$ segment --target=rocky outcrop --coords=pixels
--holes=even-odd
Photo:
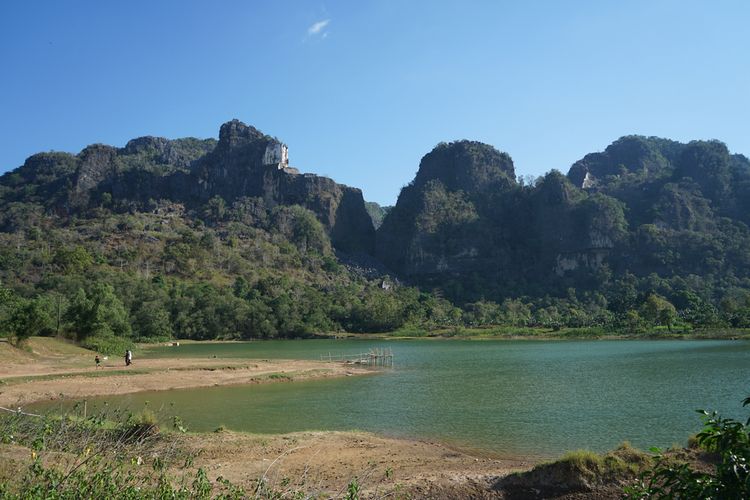
[[[418,172],[412,184],[418,188],[434,180],[440,181],[448,191],[462,191],[473,194],[506,188],[516,182],[515,170],[512,159],[507,153],[501,152],[489,145],[474,141],[458,141],[450,143],[442,143],[437,146],[421,160]]]
[[[97,144],[86,147],[78,156],[79,164],[73,180],[73,189],[70,195],[70,205],[77,208],[87,206],[90,200],[90,194],[101,184],[115,178],[118,172],[117,149],[106,145]]]

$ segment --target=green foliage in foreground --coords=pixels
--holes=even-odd
[[[157,474],[152,478],[138,477],[132,470],[125,472],[124,468],[113,465],[103,465],[100,460],[89,462],[89,467],[77,469],[67,474],[55,469],[45,468],[39,460],[35,460],[22,477],[20,489],[14,490],[6,485],[0,483],[0,498],[9,500],[78,499],[83,498],[132,499],[194,499],[225,498],[247,498],[243,492],[216,495],[214,485],[208,479],[204,470],[199,468],[193,481],[189,485],[178,487],[172,486],[165,476]]]
[[[744,423],[701,410],[704,427],[694,440],[700,448],[716,456],[715,470],[708,472],[696,470],[686,463],[678,462],[660,453],[656,457],[656,465],[644,474],[639,483],[625,490],[629,498],[636,499],[657,498],[670,499],[674,498],[697,499],[743,499],[750,498],[750,418]],[[743,406],[750,405],[750,397],[744,400]]]
[[[45,416],[40,417],[11,413],[0,414],[0,446],[13,445],[22,446],[30,450],[31,456],[28,464],[10,474],[0,475],[0,500],[78,499],[83,498],[122,499],[239,499],[302,498],[302,494],[292,486],[271,484],[264,478],[258,479],[250,489],[244,489],[221,477],[211,480],[206,471],[193,465],[194,456],[181,450],[177,436],[185,430],[179,418],[173,417],[174,432],[163,432],[158,429],[157,416],[147,409],[140,414],[106,411],[84,418],[68,415],[63,417]]]

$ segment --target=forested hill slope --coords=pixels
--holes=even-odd
[[[527,185],[517,182],[511,158],[488,145],[466,141],[441,144],[423,158],[414,181],[402,190],[396,206],[389,212],[377,234],[377,256],[404,277],[423,286],[440,288],[451,298],[464,303],[481,299],[502,300],[508,297],[565,297],[573,288],[580,294],[598,294],[603,304],[629,306],[637,293],[651,290],[687,307],[685,296],[690,292],[714,302],[744,294],[750,283],[750,162],[742,155],[731,155],[725,145],[717,141],[695,141],[687,144],[651,137],[630,136],[619,139],[600,153],[588,154],[570,168],[567,176],[555,170]]]

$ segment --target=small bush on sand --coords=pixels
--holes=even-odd
[[[533,492],[541,492],[545,495],[563,495],[571,493],[592,491],[600,488],[616,489],[636,478],[638,474],[645,466],[650,465],[650,456],[634,448],[628,443],[624,443],[615,450],[603,455],[587,450],[579,450],[567,453],[558,460],[538,465],[530,471],[510,475],[500,481],[498,487],[519,498],[537,495]]]

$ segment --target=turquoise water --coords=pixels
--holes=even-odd
[[[180,415],[191,430],[210,431],[221,425],[232,429],[263,433],[280,433],[313,429],[332,430],[360,429],[390,435],[442,441],[508,456],[550,457],[572,449],[608,450],[626,439],[638,447],[665,446],[683,442],[701,427],[695,408],[715,409],[736,419],[747,415],[740,402],[750,393],[750,343],[726,341],[399,341],[309,340],[214,344],[193,344],[153,349],[144,356],[288,358],[319,359],[321,354],[362,352],[371,347],[391,347],[395,356],[395,366],[370,376],[271,384],[153,392],[89,400],[89,407],[105,402],[138,410],[146,404],[165,415]]]

